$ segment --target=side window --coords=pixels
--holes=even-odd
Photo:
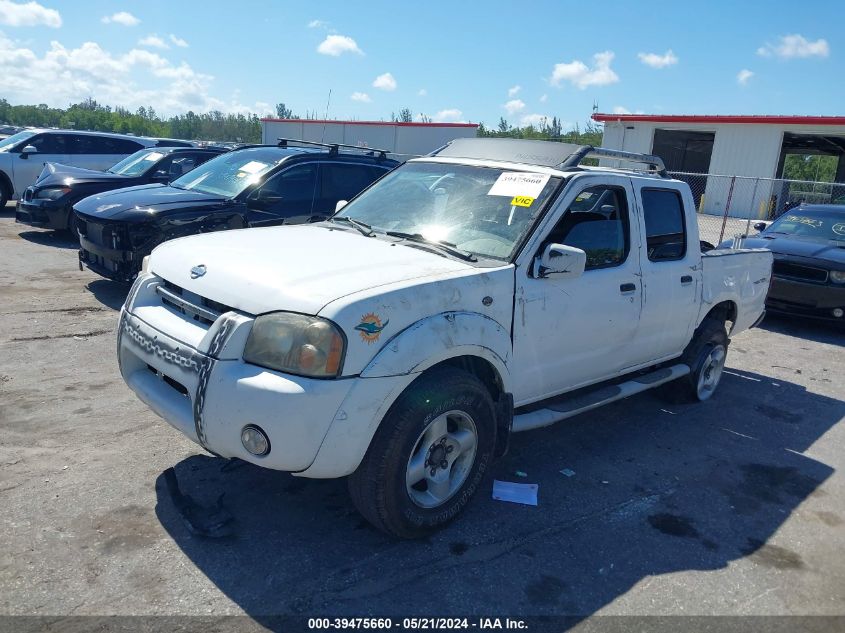
[[[321,166],[322,174],[321,199],[337,201],[343,199],[348,200],[358,194],[380,175],[371,166],[354,164],[327,163]]]
[[[66,135],[60,134],[45,133],[34,136],[29,139],[21,145],[20,150],[24,147],[30,145],[34,146],[40,154],[64,154],[68,153],[67,146],[67,139]]]
[[[586,263],[586,270],[618,266],[626,260],[629,249],[629,219],[627,197],[623,188],[610,186],[595,186],[583,190],[570,205],[560,220],[546,239],[546,243],[557,243],[575,247],[584,250],[587,256]]]
[[[156,175],[169,177],[171,181],[187,173],[206,160],[211,154],[178,153],[170,156],[159,163],[156,168]]]
[[[647,251],[649,260],[655,262],[677,260],[682,259],[686,252],[686,233],[684,212],[682,199],[679,192],[674,190],[649,188],[642,190],[643,211],[646,229]]]
[[[285,216],[302,215],[310,214],[313,206],[313,201],[317,186],[317,167],[313,162],[294,166],[272,177],[251,196],[262,207]]]

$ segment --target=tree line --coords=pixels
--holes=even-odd
[[[260,118],[257,114],[227,113],[216,111],[201,113],[192,112],[166,117],[159,115],[152,106],[142,107],[133,112],[126,108],[104,105],[90,98],[65,108],[53,108],[46,105],[11,105],[6,99],[0,98],[0,122],[11,125],[100,131],[132,134],[140,136],[166,137],[190,140],[255,143],[261,142]],[[503,117],[494,129],[479,123],[478,136],[551,140],[571,143],[601,145],[602,128],[590,120],[583,129],[577,124],[570,130],[564,130],[561,122],[557,117],[534,124],[513,127]],[[318,119],[316,110],[300,117],[282,102],[275,107],[276,117],[290,119]],[[404,108],[397,113],[391,113],[390,121],[411,122],[414,118],[410,108]],[[419,118],[425,122],[431,122],[431,118],[423,116]]]

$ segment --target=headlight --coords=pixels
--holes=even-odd
[[[149,272],[149,265],[150,257],[151,256],[147,255],[143,257],[141,267],[141,273],[145,273]]]
[[[829,276],[831,281],[835,283],[845,283],[845,271],[831,271]]]
[[[72,190],[68,187],[48,187],[42,189],[36,190],[35,195],[36,198],[43,199],[56,200],[62,197]]]
[[[345,346],[344,336],[333,323],[324,319],[294,313],[278,312],[257,317],[253,325],[244,350],[243,359],[247,362],[283,372],[310,377],[335,377],[339,374]]]

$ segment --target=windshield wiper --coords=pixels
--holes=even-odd
[[[448,253],[465,261],[475,262],[478,259],[471,253],[458,249],[455,244],[448,242],[428,239],[419,233],[411,233],[396,231],[385,231],[386,235],[432,246],[440,249]]]
[[[370,237],[374,236],[375,233],[370,225],[358,220],[345,216],[336,216],[329,218],[329,222],[336,222],[343,221],[348,223],[365,236]]]

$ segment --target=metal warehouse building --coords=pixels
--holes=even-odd
[[[820,203],[845,201],[845,183],[845,169],[845,116],[761,116],[609,114],[595,113],[592,118],[604,124],[603,146],[628,151],[655,154],[663,159],[669,171],[690,183],[700,212],[717,215],[762,219],[774,217],[787,208],[802,201]],[[809,183],[783,180],[784,161],[788,154],[836,156],[838,163],[833,183]]]
[[[399,160],[429,153],[455,138],[476,137],[478,124],[468,123],[429,123],[319,120],[262,118],[261,122],[262,128],[262,142],[268,144],[275,143],[278,138],[284,138],[331,143],[339,143],[363,147],[386,149]]]

